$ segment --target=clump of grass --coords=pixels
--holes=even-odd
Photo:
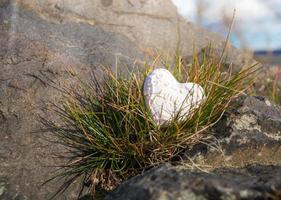
[[[146,65],[141,69],[132,72],[127,76],[122,76],[118,73],[106,70],[103,81],[99,82],[93,77],[93,84],[80,81],[80,90],[68,91],[65,95],[63,105],[56,105],[55,112],[63,121],[59,124],[48,122],[47,125],[57,137],[59,141],[69,149],[72,159],[62,168],[62,172],[55,177],[66,177],[65,184],[60,188],[61,192],[77,178],[83,177],[82,184],[89,183],[91,189],[94,193],[96,186],[110,192],[121,182],[147,169],[178,157],[189,146],[195,144],[222,115],[228,107],[230,101],[236,96],[240,94],[252,84],[255,65],[244,68],[232,75],[231,66],[225,66],[222,58],[217,58],[213,52],[212,48],[207,48],[200,57],[195,53],[190,64],[185,63],[180,56],[176,56],[174,65],[163,64],[181,82],[194,82],[199,84],[204,88],[207,100],[184,121],[173,120],[168,126],[159,126],[154,122],[150,112],[145,103],[143,93],[143,85],[145,77],[154,69],[156,65]],[[225,67],[229,67],[229,71],[224,71]]]

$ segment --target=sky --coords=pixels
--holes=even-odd
[[[208,0],[171,0],[177,7],[179,13],[188,20],[201,25],[207,28],[225,35],[228,29],[225,25],[225,19],[231,20],[234,11],[235,9],[235,17],[234,24],[231,35],[231,41],[237,48],[248,48],[254,50],[268,50],[281,49],[281,0]]]

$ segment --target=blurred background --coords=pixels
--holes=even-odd
[[[235,8],[235,18],[230,39],[232,44],[238,48],[252,51],[254,54],[256,59],[264,62],[276,65],[281,66],[281,0],[246,0],[242,1],[236,0],[228,1],[230,0],[172,0],[176,6],[179,14],[180,14],[187,19],[210,30],[217,32],[226,36],[231,22],[234,10]]]

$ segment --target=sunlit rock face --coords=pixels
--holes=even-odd
[[[165,69],[161,68],[160,69],[156,69],[145,79],[144,88],[144,92],[146,104],[149,108],[156,123],[160,125],[166,123],[167,123],[176,118],[182,120],[187,118],[203,101],[205,97],[203,88],[199,85],[194,83],[179,83],[169,71]]]

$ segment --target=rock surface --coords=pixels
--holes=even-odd
[[[274,199],[281,199],[281,180],[280,176],[281,172],[281,166],[270,166],[254,165],[239,169],[219,169],[208,173],[197,171],[191,171],[182,166],[172,166],[168,164],[146,172],[142,175],[133,178],[121,185],[117,190],[110,194],[104,199],[109,200],[122,200],[126,199],[131,200],[202,200],[233,200]]]
[[[131,59],[121,59],[124,65],[133,66],[136,59],[142,59],[143,55],[134,44],[124,37],[105,31],[98,27],[87,24],[71,22],[64,24],[51,23],[41,18],[33,11],[11,4],[7,1],[0,1],[0,51],[0,170],[0,178],[4,180],[2,185],[7,185],[0,196],[0,200],[25,199],[48,199],[59,187],[59,182],[47,185],[43,187],[40,185],[54,174],[55,166],[62,162],[52,154],[64,151],[62,148],[46,141],[46,136],[37,131],[43,126],[38,122],[38,115],[43,115],[42,111],[46,110],[49,102],[57,102],[60,98],[60,93],[48,84],[52,82],[59,84],[74,84],[73,80],[67,71],[73,69],[83,78],[89,77],[89,72],[93,70],[98,73],[100,65],[115,65],[116,59],[116,54],[129,56]],[[63,199],[72,199],[76,197],[78,188],[71,188],[68,193],[59,198]]]
[[[193,51],[193,45],[199,49],[205,47],[211,42],[215,48],[222,49],[225,40],[218,35],[194,25],[188,22],[178,15],[177,10],[170,0],[126,0],[122,1],[102,0],[83,0],[78,6],[76,0],[50,0],[46,1],[28,0],[22,2],[26,7],[31,8],[37,12],[42,18],[50,20],[57,23],[66,23],[70,21],[83,22],[87,24],[98,26],[107,31],[115,33],[124,36],[134,43],[143,51],[149,54],[157,50],[163,53],[169,53],[174,54],[178,48],[182,51],[183,56],[191,55]],[[247,63],[252,60],[250,55],[232,48],[229,54],[231,62],[236,64]]]
[[[200,144],[192,150],[187,152],[186,156],[203,165],[211,165],[214,167],[241,167],[250,164],[257,163],[265,165],[276,164],[281,164],[281,108],[263,97],[246,97],[246,96],[235,100],[232,105],[232,110],[223,117],[216,125],[214,129],[215,134],[215,138],[212,142],[205,145]]]
[[[177,15],[175,7],[169,1],[163,0],[151,1],[135,0],[121,1],[103,0],[99,1],[85,0],[79,2],[72,0],[48,0],[44,1],[30,0],[0,0],[0,170],[0,199],[6,200],[21,199],[47,199],[58,188],[59,182],[41,187],[41,183],[53,174],[54,166],[62,161],[51,155],[65,150],[60,147],[46,141],[46,135],[42,135],[38,131],[42,126],[37,120],[39,115],[44,114],[49,102],[59,101],[61,94],[48,84],[53,82],[57,84],[75,84],[68,72],[70,68],[78,72],[81,78],[88,79],[90,70],[100,75],[100,65],[115,66],[117,61],[123,66],[133,67],[136,60],[144,61],[154,54],[156,48],[161,52],[172,53],[180,46],[184,55],[190,56],[194,43],[199,49],[208,45],[211,40],[220,49],[224,40],[219,36],[187,22]],[[239,51],[230,47],[230,61],[241,64],[254,61]],[[73,187],[59,199],[73,199],[79,188]]]

